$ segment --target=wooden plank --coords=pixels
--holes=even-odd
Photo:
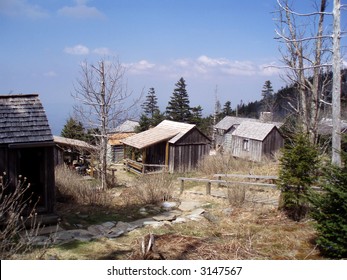
[[[277,180],[278,178],[278,176],[270,176],[256,175],[252,175],[234,174],[214,174],[213,177],[220,177],[218,178],[225,177],[243,178],[254,179],[264,179]]]

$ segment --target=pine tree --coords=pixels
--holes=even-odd
[[[184,81],[183,77],[174,85],[176,86],[166,109],[166,114],[168,119],[175,121],[182,122],[189,122],[189,121],[191,117],[191,113],[189,103],[190,103],[188,94],[186,88],[185,79]]]
[[[63,128],[61,132],[61,136],[63,137],[80,140],[85,141],[86,137],[85,130],[81,122],[80,122],[76,120],[72,117],[70,117],[67,121]]]
[[[153,119],[154,115],[159,111],[158,103],[158,99],[155,92],[155,90],[152,86],[152,88],[150,88],[146,97],[146,101],[142,104],[142,108],[144,109],[144,112],[148,117]]]
[[[270,112],[273,112],[274,108],[274,91],[271,82],[272,81],[266,80],[262,90],[261,96],[262,94],[262,110]]]
[[[191,109],[191,116],[190,123],[195,124],[199,127],[202,122],[202,110],[203,110],[201,106],[200,105],[192,108]]]
[[[224,117],[227,116],[231,116],[232,114],[231,102],[229,101],[228,101],[224,104],[223,109],[223,113]]]

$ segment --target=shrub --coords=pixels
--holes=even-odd
[[[340,168],[336,166],[330,166],[325,169],[325,181],[322,186],[323,192],[314,195],[312,199],[313,208],[312,215],[317,222],[317,228],[318,234],[317,243],[322,253],[327,256],[333,258],[347,258],[347,159],[344,155],[344,167]]]
[[[310,143],[308,137],[302,134],[297,134],[294,138],[292,144],[285,145],[282,156],[280,159],[280,166],[279,179],[278,183],[281,190],[281,195],[280,208],[286,212],[287,216],[296,221],[303,219],[307,214],[309,210],[309,196],[311,191],[311,187],[317,180],[317,171],[319,162],[318,151],[315,146]]]
[[[63,165],[55,167],[55,174],[56,186],[58,194],[58,199],[66,200],[70,200],[80,204],[91,205],[109,205],[111,199],[106,190],[102,190],[98,185],[98,181],[94,180],[85,180],[78,174],[74,170],[70,170],[67,166]]]
[[[172,175],[165,173],[161,173],[159,174],[148,174],[137,177],[133,185],[129,187],[128,191],[126,193],[126,199],[128,203],[151,204],[156,204],[169,199],[172,198],[173,190],[173,179]]]
[[[235,186],[228,187],[227,194],[228,201],[230,205],[234,206],[239,207],[245,202],[246,194],[246,187],[244,186],[235,185]]]
[[[16,254],[31,251],[33,238],[37,235],[40,225],[37,221],[37,215],[35,209],[36,204],[31,201],[31,195],[27,199],[26,194],[30,187],[30,183],[27,183],[26,178],[19,177],[16,185],[12,188],[11,188],[9,179],[6,179],[6,174],[4,173],[0,178],[0,259],[12,259]]]

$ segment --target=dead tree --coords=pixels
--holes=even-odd
[[[101,183],[103,189],[107,188],[107,134],[113,124],[125,119],[127,115],[138,102],[140,98],[130,101],[129,100],[132,93],[128,91],[125,76],[125,67],[116,59],[111,61],[101,60],[97,66],[84,62],[81,66],[81,71],[80,76],[75,87],[75,91],[72,95],[77,103],[74,105],[74,109],[77,114],[86,127],[97,128],[98,133],[95,134],[98,146],[99,168]]]
[[[279,9],[278,29],[276,30],[277,38],[280,42],[284,44],[285,48],[280,50],[289,81],[295,85],[297,89],[299,101],[297,105],[290,105],[298,114],[303,131],[308,134],[311,142],[316,143],[317,139],[318,123],[321,116],[321,110],[324,104],[321,100],[324,100],[324,94],[328,79],[324,80],[322,74],[330,69],[331,65],[330,61],[331,55],[331,51],[329,47],[331,43],[331,35],[325,34],[324,25],[325,16],[333,14],[326,12],[327,0],[321,0],[316,12],[305,14],[301,14],[294,11],[290,6],[288,0],[281,1],[277,0],[280,10]]]
[[[341,7],[340,0],[334,0],[333,19],[334,17],[333,24],[333,79],[332,102],[332,119],[333,123],[332,140],[332,164],[339,166],[341,166],[341,64],[340,41],[341,36],[340,19],[340,11]]]

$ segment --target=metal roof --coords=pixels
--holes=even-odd
[[[0,95],[0,144],[28,143],[53,141],[53,137],[49,125],[45,111],[37,94],[20,94],[18,95]]]
[[[232,136],[236,136],[251,139],[262,141],[266,138],[269,133],[275,128],[277,128],[275,124],[258,122],[253,122],[247,121],[242,123],[237,127],[237,128],[232,134]]]
[[[127,120],[126,121],[118,126],[114,129],[114,132],[121,132],[125,133],[130,132],[134,132],[136,127],[140,125],[139,124],[137,121]]]
[[[53,136],[54,140],[55,143],[59,145],[69,146],[83,149],[90,150],[95,150],[98,148],[95,146],[91,145],[84,141],[80,140],[74,139],[58,136]]]
[[[215,127],[216,129],[229,130],[232,126],[241,124],[242,123],[246,121],[252,121],[256,122],[260,120],[249,118],[236,117],[230,116],[226,116],[219,122],[215,125]]]
[[[177,122],[165,120],[156,126],[156,127],[129,137],[120,141],[126,145],[134,147],[138,149],[142,149],[161,142],[169,140],[169,143],[175,143],[183,136],[193,128],[195,127],[195,125]]]

